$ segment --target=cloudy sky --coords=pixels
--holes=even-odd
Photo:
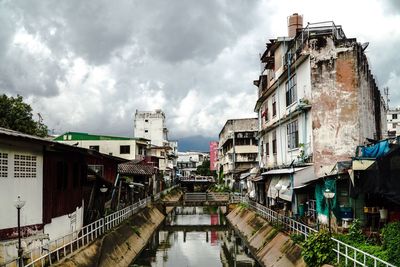
[[[35,114],[40,112],[46,124],[57,133],[68,131],[84,131],[103,134],[132,135],[133,115],[136,109],[143,110],[164,109],[168,118],[167,123],[172,139],[198,135],[214,139],[228,118],[254,117],[253,109],[256,99],[256,88],[251,84],[260,72],[258,56],[264,50],[267,39],[287,35],[286,17],[295,12],[302,14],[306,23],[332,20],[342,25],[347,37],[356,37],[359,42],[370,42],[367,53],[380,87],[390,86],[391,106],[400,106],[400,92],[397,87],[400,82],[400,1],[394,0],[321,1],[317,0],[267,0],[261,1],[229,0],[117,0],[68,0],[63,1],[45,0],[0,0],[0,92],[9,95],[21,95],[33,106]]]

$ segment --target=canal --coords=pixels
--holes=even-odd
[[[159,230],[155,232],[147,246],[137,258],[130,266],[169,266],[173,267],[188,266],[204,266],[208,267],[221,266],[259,266],[255,259],[251,256],[250,252],[239,237],[227,222],[224,215],[226,207],[176,207],[166,218]]]

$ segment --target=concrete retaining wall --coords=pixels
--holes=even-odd
[[[128,266],[146,245],[152,235],[165,218],[165,215],[156,206],[151,206],[144,209],[130,219],[129,219],[116,229],[109,232],[92,244],[86,247],[71,257],[58,264],[58,266],[69,266],[73,267],[94,266],[115,266],[117,267]]]
[[[246,208],[238,206],[227,215],[228,220],[244,239],[252,253],[262,265],[266,266],[283,267],[289,267],[293,266],[300,267],[305,267],[306,265],[301,256],[301,248],[292,242],[289,236],[276,230],[263,218],[259,216],[254,212]]]

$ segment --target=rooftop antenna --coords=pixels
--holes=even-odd
[[[389,110],[389,101],[390,103],[389,94],[389,87],[385,87],[383,88],[386,102],[386,109]]]
[[[362,49],[362,51],[365,51],[368,46],[369,46],[369,42],[366,42],[361,45]]]
[[[40,113],[37,113],[39,119],[38,120],[38,121],[41,125],[43,121],[43,119]]]

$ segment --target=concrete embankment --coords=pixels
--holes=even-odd
[[[145,247],[152,235],[164,220],[166,215],[172,210],[161,205],[150,205],[124,222],[119,226],[104,235],[88,246],[80,250],[72,256],[57,264],[57,266],[85,267],[98,266],[104,267],[109,266],[124,267],[129,265],[140,253]],[[177,201],[181,198],[182,194],[181,190],[174,190],[161,198],[171,201]]]
[[[228,220],[245,241],[252,253],[262,266],[287,267],[295,266],[299,267],[307,266],[301,256],[301,248],[297,245],[293,243],[290,237],[271,226],[269,222],[257,214],[253,211],[243,207],[238,206],[227,215]]]

